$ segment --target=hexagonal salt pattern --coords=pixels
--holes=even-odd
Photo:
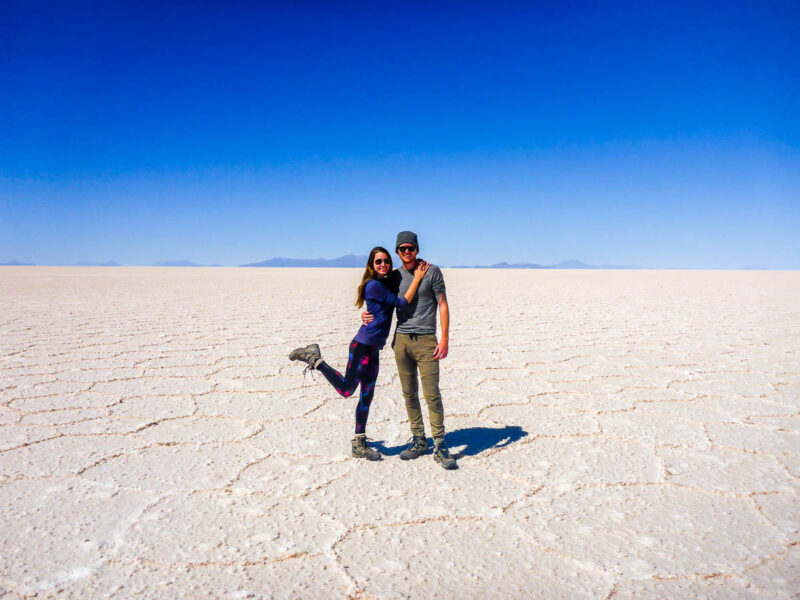
[[[361,323],[351,298],[360,278],[359,270],[66,268],[0,268],[0,595],[51,598],[484,598],[787,599],[800,597],[800,273],[445,270],[452,311],[451,350],[441,374],[448,442],[460,468],[446,473],[429,454],[407,463],[397,457],[410,434],[391,349],[385,348],[367,432],[385,460],[369,464],[349,456],[355,398],[341,399],[320,376],[286,360],[292,348],[316,341],[332,365],[343,368],[347,344]]]

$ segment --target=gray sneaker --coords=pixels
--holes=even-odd
[[[410,460],[415,459],[422,455],[427,453],[428,447],[425,435],[421,436],[415,436],[409,441],[411,444],[408,448],[402,451],[399,455],[402,460]]]
[[[371,461],[378,461],[382,459],[382,455],[376,450],[366,445],[366,437],[363,435],[357,435],[352,441],[352,455],[357,458],[365,458]]]
[[[307,363],[309,369],[315,369],[322,361],[320,349],[318,344],[314,343],[304,347],[293,350],[289,355],[289,360],[294,361],[301,361]]]
[[[457,469],[457,464],[455,459],[450,454],[448,449],[443,441],[435,444],[434,455],[434,460],[440,464],[444,469],[451,470]]]

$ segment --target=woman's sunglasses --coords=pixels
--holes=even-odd
[[[374,260],[374,264],[377,265],[383,265],[381,264],[391,265],[391,261],[388,259],[381,259],[379,258]]]

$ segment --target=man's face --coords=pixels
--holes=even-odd
[[[402,243],[397,249],[397,253],[402,262],[406,265],[415,263],[418,251],[418,249],[416,246],[409,243]]]

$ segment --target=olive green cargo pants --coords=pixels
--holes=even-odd
[[[412,434],[416,436],[424,436],[424,425],[419,398],[417,372],[418,370],[422,382],[423,394],[428,406],[429,417],[433,438],[440,441],[444,439],[444,413],[439,387],[439,362],[432,357],[438,342],[435,335],[419,335],[396,333],[393,346],[400,381],[404,397]]]

